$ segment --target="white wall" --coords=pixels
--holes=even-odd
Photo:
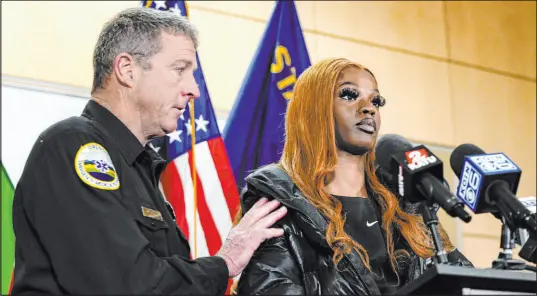
[[[88,99],[38,91],[2,85],[1,128],[1,140],[2,144],[1,157],[7,172],[14,185],[18,182],[28,156],[35,141],[40,133],[49,126],[67,117],[80,114],[84,107]]]
[[[21,175],[28,156],[35,141],[41,132],[56,122],[71,116],[77,116],[82,112],[90,96],[84,96],[64,94],[57,93],[60,91],[50,86],[48,90],[44,89],[38,90],[20,86],[13,86],[2,84],[1,113],[1,141],[2,145],[1,154],[1,159],[12,182],[16,185]],[[225,118],[219,118],[218,123],[222,132],[225,122]]]

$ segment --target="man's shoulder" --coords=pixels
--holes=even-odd
[[[61,140],[66,140],[72,137],[82,137],[80,136],[93,137],[100,136],[101,134],[94,124],[92,120],[86,117],[82,116],[74,116],[62,120],[55,123],[43,131],[41,133],[39,137],[42,140],[47,142]]]
[[[47,168],[53,167],[55,171],[80,171],[89,167],[98,159],[105,163],[112,168],[114,168],[113,160],[117,159],[116,149],[114,149],[103,132],[97,127],[92,119],[82,116],[74,116],[62,120],[55,123],[40,133],[34,144],[26,161],[21,180],[34,180],[36,174],[39,175],[41,171]]]
[[[38,160],[44,157],[53,159],[59,163],[67,159],[71,159],[84,145],[95,144],[101,145],[107,151],[109,144],[106,137],[100,129],[96,127],[94,122],[89,118],[82,116],[75,116],[61,120],[55,123],[40,133],[33,146],[27,162],[34,163],[42,163]]]

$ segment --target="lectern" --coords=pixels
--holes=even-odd
[[[537,287],[536,273],[519,271],[491,269],[478,269],[467,267],[461,267],[442,264],[438,264],[430,267],[418,278],[398,290],[394,295],[474,295],[478,294],[485,295],[499,294],[520,295],[536,295]]]

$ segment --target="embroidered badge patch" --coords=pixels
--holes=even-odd
[[[79,149],[75,157],[74,165],[77,174],[83,182],[92,187],[105,190],[114,190],[119,189],[120,185],[116,170],[108,153],[104,147],[99,144],[93,142],[84,145]]]

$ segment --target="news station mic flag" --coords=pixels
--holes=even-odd
[[[200,97],[194,101],[194,107],[190,103],[178,121],[177,130],[164,137],[153,140],[149,145],[168,161],[168,165],[162,174],[160,180],[160,187],[165,197],[174,210],[177,224],[190,243],[193,258],[216,255],[232,226],[232,220],[238,210],[239,202],[238,192],[229,163],[207,87],[198,55],[196,55],[198,67],[194,74],[197,83],[200,89]],[[147,8],[170,11],[188,17],[188,8],[185,1],[141,1],[141,5]]]
[[[226,124],[223,135],[233,172],[239,188],[244,185],[244,178],[252,171],[260,166],[279,161],[284,143],[285,114],[288,100],[291,99],[296,79],[304,70],[310,66],[310,61],[296,9],[294,1],[277,1],[266,29]]]

